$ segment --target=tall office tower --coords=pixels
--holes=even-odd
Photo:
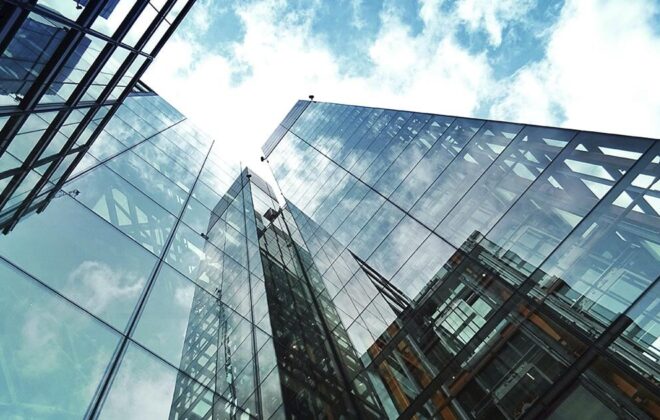
[[[272,337],[256,222],[248,170],[219,158],[212,141],[157,95],[149,93],[131,93],[100,132],[98,138],[43,212],[26,214],[8,234],[0,238],[0,418],[215,419],[281,418],[284,414],[275,346],[282,339]]]
[[[192,6],[195,0],[161,0],[157,1],[109,0],[0,0],[0,229],[5,233],[12,229],[23,215],[44,209],[83,158],[104,127],[130,93],[151,91],[139,79]]]
[[[658,227],[660,145],[654,140],[444,116],[299,101],[263,147],[284,197],[248,169],[222,159],[222,148],[196,128],[138,79],[191,6],[193,1],[63,0],[1,0],[0,9],[0,230],[0,321],[0,418],[202,419],[355,418],[660,418],[658,288],[660,249]]]
[[[314,417],[360,417],[478,419],[660,418],[660,284],[660,144],[659,140],[392,110],[303,101],[297,103],[262,148],[287,204],[270,215],[284,219],[307,281],[306,290],[292,281],[281,289],[309,291],[305,316],[315,323],[298,334],[325,334],[323,345],[334,351],[306,347],[315,357],[337,364],[337,374],[325,383],[337,385],[325,391],[311,383],[297,395],[320,404]],[[307,376],[335,371],[317,362]],[[271,241],[286,242],[286,236],[273,231]],[[280,322],[270,308],[273,331]],[[332,405],[323,405],[324,398],[338,401]]]
[[[245,168],[224,161],[211,152],[212,141],[189,124],[185,118],[138,80],[192,5],[194,1],[64,0],[12,1],[0,1],[0,228],[7,235],[0,237],[0,418],[201,418],[265,418],[281,416],[283,411],[274,350],[269,326],[257,236]]]

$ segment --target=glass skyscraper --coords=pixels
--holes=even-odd
[[[338,350],[335,358],[350,405],[333,404],[332,412],[338,417],[479,419],[556,418],[660,418],[660,326],[659,322],[660,228],[660,144],[657,140],[501,122],[299,100],[268,140],[263,149],[286,202],[283,214],[295,228],[302,263],[317,302],[318,314],[330,332],[325,339]]]
[[[100,418],[245,419],[283,416],[282,398],[272,335],[248,170],[217,157],[210,138],[199,132],[177,111],[155,94],[128,95],[73,173],[43,212],[27,214],[7,235],[0,237],[0,385],[0,418]]]
[[[657,140],[393,110],[298,101],[266,142],[263,153],[278,183],[272,186],[243,165],[223,159],[223,149],[139,79],[191,6],[193,1],[0,0],[0,201],[0,361],[0,418],[203,419],[377,419],[660,418],[659,378],[660,145]]]

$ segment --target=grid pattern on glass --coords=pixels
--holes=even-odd
[[[0,133],[0,156],[20,147],[20,165],[11,172],[4,171],[0,199],[0,226],[6,234],[23,215],[37,209],[43,210],[85,155],[85,151],[103,131],[99,129],[108,122],[159,50],[195,2],[171,0],[157,3],[111,0],[107,2],[41,0],[37,2],[15,2],[2,5],[3,23],[6,27],[0,40],[0,105],[4,105],[2,114],[7,116]],[[55,115],[41,132],[30,132],[30,141],[25,142],[20,138],[29,119],[41,108],[55,109]],[[64,130],[78,111],[88,115],[76,122],[73,129]],[[94,119],[94,113],[101,108],[111,111],[104,118]],[[149,55],[142,51],[147,46]]]
[[[366,373],[388,415],[454,418],[515,418],[550,414],[561,400],[568,397],[578,381],[595,393],[595,402],[622,416],[656,416],[659,400],[646,392],[658,376],[649,375],[649,361],[657,360],[657,299],[653,298],[660,265],[658,250],[658,141],[551,128],[322,103],[310,102],[287,131],[279,130],[277,144],[263,147],[309,255],[304,269],[332,309],[324,315],[327,323],[341,329],[361,360],[358,371]],[[624,370],[619,376],[579,375],[595,362],[594,348],[611,348],[607,360]],[[638,389],[641,401],[631,397],[628,389]],[[608,382],[607,390],[597,383]]]
[[[23,413],[41,403],[41,409],[75,417],[96,416],[103,418],[144,415],[183,417],[206,415],[221,418],[268,418],[280,408],[282,401],[259,253],[251,198],[245,188],[246,174],[238,164],[224,161],[211,151],[214,142],[188,122],[175,109],[155,95],[130,96],[104,128],[104,140],[88,152],[90,165],[67,182],[44,213],[26,216],[8,236],[0,237],[0,265],[6,298],[14,297],[2,307],[18,315],[29,298],[31,307],[53,308],[49,317],[24,321],[33,324],[33,347],[25,353],[14,329],[7,329],[0,342],[3,353],[16,359],[18,352],[34,355],[46,348],[52,349],[48,360],[64,359],[41,377],[54,383],[72,383],[70,389],[81,391],[59,398],[55,390],[49,398],[14,393],[8,400],[1,389],[6,413]],[[35,375],[38,365],[18,365],[11,371],[0,363],[3,378],[10,374],[17,385],[41,387]],[[49,116],[43,115],[26,127],[26,133],[42,130]],[[79,356],[79,360],[65,359],[61,346]],[[140,391],[159,396],[156,400],[139,398]]]

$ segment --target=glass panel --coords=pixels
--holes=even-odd
[[[575,133],[571,131],[537,127],[526,127],[513,141],[510,146],[506,149],[436,229],[440,235],[458,247],[475,231],[485,235],[499,219],[563,149]]]
[[[486,236],[482,244],[498,257],[503,258],[522,268],[522,272],[529,274],[543,261],[635,162],[648,147],[650,142],[632,138],[623,143],[619,137],[583,132],[574,139],[548,168],[529,188],[516,203]]]
[[[114,115],[106,125],[103,130],[110,134],[115,138],[128,147],[128,146],[132,146],[140,142],[145,139],[144,134],[138,130],[143,126],[139,124],[135,124],[135,119],[129,119],[125,122],[121,117]]]
[[[134,47],[142,36],[146,33],[149,26],[153,21],[157,14],[156,10],[150,5],[147,5],[142,12],[138,18],[131,26],[128,32],[121,41],[130,46]]]
[[[419,245],[424,241],[429,234],[428,230],[408,216],[407,215],[383,241],[369,258],[368,263],[384,277],[390,279],[416,250]]]
[[[26,198],[26,197],[33,189],[42,177],[36,172],[31,170],[14,192],[11,196],[6,205],[7,209],[22,203]],[[48,183],[43,189],[49,189],[49,187],[52,187],[52,184]]]
[[[522,127],[518,125],[511,124],[487,122],[453,161],[439,176],[413,207],[411,211],[412,215],[431,228],[435,228],[446,215],[456,204],[477,180],[490,166],[506,148]]]
[[[218,345],[219,316],[224,307],[218,300],[206,291],[200,288],[167,265],[163,265],[161,269],[142,313],[133,338],[176,367],[186,372],[200,382],[212,386],[216,369],[214,354]],[[201,360],[205,361],[204,369],[198,369]]]
[[[120,337],[104,325],[17,271],[0,260],[0,355],[0,397],[2,418],[83,418]]]
[[[151,54],[156,45],[161,39],[166,31],[169,29],[170,25],[166,20],[163,20],[158,27],[144,47],[143,51],[149,54]]]
[[[92,25],[92,29],[96,30],[108,36],[112,36],[136,2],[135,0],[113,0],[106,3],[99,16],[95,20]]]
[[[126,146],[119,141],[114,137],[104,130],[98,136],[90,148],[89,153],[95,158],[100,161],[102,161],[125,150]]]
[[[368,192],[349,216],[347,217],[334,234],[334,237],[343,244],[348,244],[358,232],[376,212],[385,200],[382,197],[371,190],[368,190]]]
[[[104,166],[100,166],[67,184],[67,188],[79,190],[77,199],[156,255],[160,254],[171,231],[176,221],[175,217],[169,213],[135,188]]]
[[[626,319],[631,320],[626,328],[610,347],[610,351],[617,354],[632,368],[636,370],[642,375],[649,377],[656,383],[660,381],[660,283],[656,281],[626,314]]]
[[[557,408],[550,416],[549,419],[554,420],[571,420],[577,418],[588,420],[615,420],[620,418],[583,386],[580,383]]]
[[[126,99],[125,103],[120,106],[116,112],[114,118],[119,118],[137,132],[143,138],[148,138],[157,132],[157,129],[152,124],[153,121],[147,121],[140,117],[127,106],[126,105],[132,98],[130,97]]]
[[[104,419],[139,419],[198,418],[209,418],[214,402],[214,394],[185,375],[144,351],[134,344],[130,344],[126,351],[103,406],[99,418]],[[225,404],[225,401],[218,401],[219,404]]]
[[[377,190],[387,196],[391,194],[406,176],[421,159],[450,125],[454,118],[439,116],[433,116],[417,136],[413,138],[374,186]]]
[[[156,201],[174,215],[178,215],[188,194],[173,183],[166,177],[143,160],[131,151],[128,151],[107,162],[107,165],[126,180]]]
[[[52,201],[43,214],[32,214],[24,218],[9,235],[0,236],[0,254],[67,297],[119,329],[123,329],[156,262],[156,258],[88,210],[66,195]]]
[[[72,178],[89,169],[98,165],[100,162],[89,153],[86,153],[80,161],[72,172],[69,178]]]
[[[24,97],[37,77],[57,48],[66,33],[68,28],[44,18],[34,13],[30,13],[17,33],[12,39],[0,58],[0,105],[17,105]],[[52,4],[61,2],[52,0]]]
[[[223,265],[223,260],[227,257],[219,250],[207,240],[200,236],[200,234],[193,231],[184,224],[180,224],[178,227],[167,255],[166,261],[197,284],[214,294],[216,294],[223,281],[222,275]]]
[[[541,294],[552,293],[551,306],[558,305],[568,311],[566,315],[573,323],[584,323],[583,328],[591,334],[598,334],[621,313],[660,276],[660,238],[657,232],[660,225],[660,186],[658,166],[660,145],[641,160],[612,191],[571,234],[541,267],[539,285]]]
[[[657,384],[636,376],[631,375],[613,363],[599,356],[583,375],[585,380],[595,385],[602,402],[608,404],[609,408],[617,413],[617,418],[657,418],[660,413],[660,396],[658,392]]]
[[[186,144],[171,128],[155,135],[150,141],[153,144],[182,166],[186,168],[191,172],[196,173],[200,171],[205,155],[199,153],[182,150],[181,147],[196,151],[196,149]],[[174,143],[178,141],[178,145]]]
[[[41,103],[63,102],[68,99],[83,77],[89,70],[92,64],[106,44],[104,41],[90,35],[86,35],[82,39],[57,75],[44,96],[38,101]],[[72,3],[68,1],[64,3]]]
[[[483,121],[477,120],[457,119],[445,132],[442,136],[425,155],[394,192],[390,198],[404,210],[409,210],[425,191],[436,179],[441,172],[452,162],[483,124]]]
[[[132,150],[150,164],[174,182],[185,191],[188,192],[195,181],[195,176],[185,168],[177,163],[166,154],[149,142],[145,142],[137,146]]]
[[[92,83],[88,88],[83,97],[83,100],[96,101],[101,95],[103,91],[110,82],[129,55],[129,51],[126,49],[121,47],[117,47],[98,74],[96,76]]]
[[[220,217],[207,208],[198,201],[192,198],[188,202],[182,220],[189,226],[201,234],[208,234],[212,226],[218,222]]]
[[[421,245],[392,279],[392,284],[397,287],[405,293],[409,299],[415,299],[418,295],[428,284],[432,284],[435,278],[442,275],[442,267],[450,258],[454,254],[456,250],[436,235],[432,233]]]
[[[431,117],[427,114],[412,114],[401,127],[392,139],[386,143],[379,144],[379,154],[363,174],[355,173],[368,184],[373,186],[397,158],[406,146],[411,143],[414,138],[416,138],[420,131],[426,124]]]

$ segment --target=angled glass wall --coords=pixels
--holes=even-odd
[[[41,213],[30,213],[7,235],[0,237],[0,278],[3,327],[0,336],[0,418],[162,418],[237,419],[282,418],[282,398],[269,316],[252,200],[246,170],[236,163],[225,162],[211,139],[192,126],[181,114],[155,94],[140,93],[127,98],[104,127],[71,176]]]
[[[659,380],[658,279],[660,275],[660,142],[656,140],[536,126],[299,100],[262,148],[286,201],[282,214],[288,215],[306,252],[305,268],[317,294],[331,310],[318,311],[324,322],[345,334],[346,344],[357,356],[346,375],[365,382],[351,391],[374,390],[366,397],[384,418],[506,419],[530,418],[657,418],[660,414]],[[326,339],[334,343],[333,332]]]
[[[142,1],[116,0],[82,1],[68,0],[45,0],[33,1],[1,0],[0,5],[0,228],[5,234],[13,228],[21,217],[33,211],[42,211],[83,160],[89,160],[87,152],[129,94],[154,94],[139,79],[192,6],[195,0]]]

